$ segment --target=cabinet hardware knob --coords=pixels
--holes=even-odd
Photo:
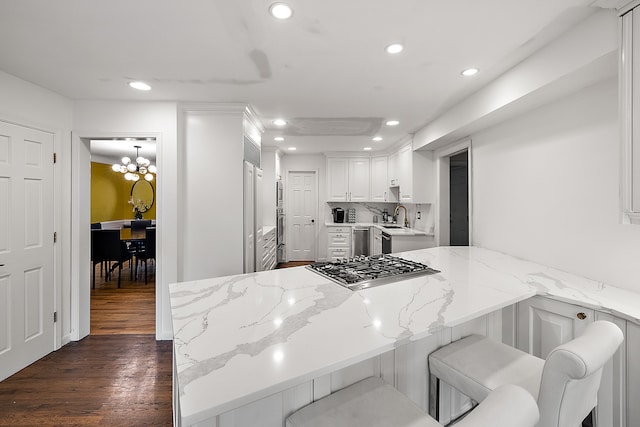
[[[583,320],[587,318],[587,315],[585,313],[581,312],[580,312],[578,313],[577,314],[577,318],[581,320]]]

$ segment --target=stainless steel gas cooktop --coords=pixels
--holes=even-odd
[[[308,265],[307,268],[330,279],[335,282],[351,290],[359,290],[382,285],[414,277],[439,273],[440,271],[431,268],[424,264],[385,254],[386,255],[364,256],[348,258],[333,262],[321,262]]]

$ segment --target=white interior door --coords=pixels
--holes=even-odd
[[[53,315],[54,311],[53,236],[53,135],[43,132],[11,124],[0,122],[0,381],[54,350],[55,331]]]
[[[316,228],[317,208],[317,188],[316,181],[317,177],[315,172],[289,172],[288,181],[288,225],[288,238],[287,245],[289,252],[289,261],[316,261]]]

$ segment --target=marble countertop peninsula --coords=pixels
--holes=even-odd
[[[537,295],[543,295],[605,311],[636,321],[640,318],[640,295],[497,252],[475,247],[437,247],[398,254],[404,258],[424,263],[442,272],[354,292],[346,289],[302,267],[179,283],[169,286],[174,335],[174,354],[181,415],[184,425],[196,423],[307,381],[385,352],[410,341],[427,336],[444,327],[450,327]]]

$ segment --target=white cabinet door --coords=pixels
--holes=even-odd
[[[348,201],[349,183],[349,164],[347,158],[327,158],[327,177],[328,181],[327,186],[328,196],[327,201]]]
[[[540,297],[533,297],[518,304],[517,325],[517,348],[541,358],[546,358],[549,352],[559,345],[569,341],[583,332],[587,325],[593,321],[595,311],[578,306]]]
[[[399,180],[400,202],[411,202],[413,199],[413,161],[412,157],[413,153],[411,143],[401,148],[398,153],[398,170]]]
[[[397,187],[399,182],[398,173],[398,164],[399,156],[398,152],[388,155],[388,166],[387,164],[388,179],[389,183],[388,184],[389,187]]]
[[[349,172],[348,176],[349,180],[349,201],[356,202],[368,201],[370,197],[370,162],[368,158],[355,158],[353,159],[349,159]]]
[[[627,322],[627,332],[626,341],[627,353],[630,357],[627,363],[627,397],[626,401],[628,402],[627,409],[627,426],[640,426],[640,405],[637,403],[640,402],[640,363],[637,362],[637,358],[640,353],[640,326],[632,322]]]
[[[596,421],[595,426],[622,427],[636,425],[640,425],[640,417],[636,418],[635,422],[627,423],[626,418],[627,406],[626,379],[627,371],[626,367],[627,363],[627,322],[624,320],[605,313],[595,312],[595,320],[604,320],[612,322],[619,326],[625,335],[625,339],[610,361],[606,363],[603,369],[602,377],[600,387],[598,393],[598,403],[595,413]],[[635,379],[631,379],[630,386],[631,390],[637,384],[640,377],[636,377]],[[640,398],[640,395],[636,395],[635,399]],[[638,400],[630,400],[630,402],[636,402]],[[635,350],[640,350],[637,346]],[[630,408],[631,412],[635,409]],[[632,406],[638,406],[633,403]]]
[[[384,157],[375,157],[371,159],[371,201],[378,202],[385,202],[389,200],[389,189],[387,173],[388,160],[386,156]]]

